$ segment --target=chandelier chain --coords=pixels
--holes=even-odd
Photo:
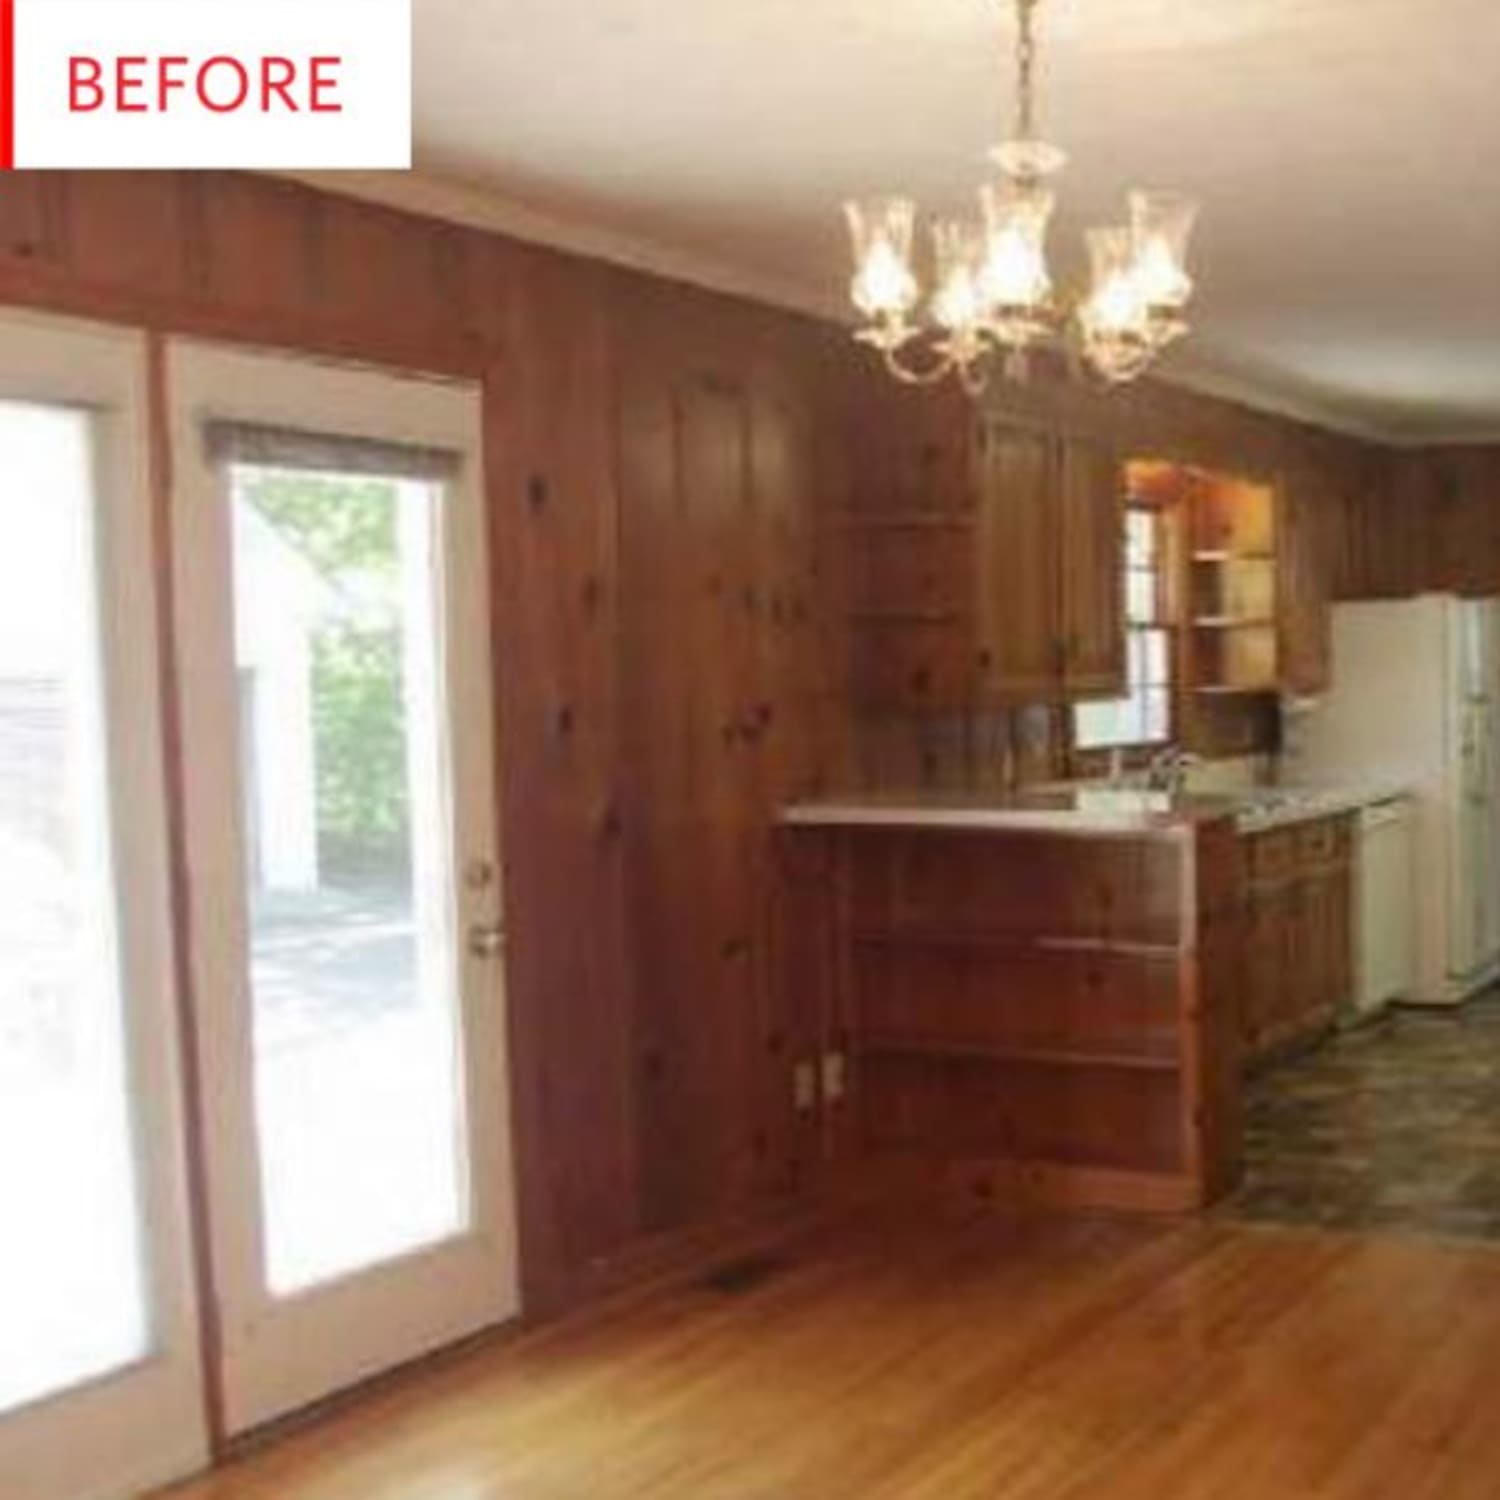
[[[1017,137],[1026,142],[1035,138],[1034,78],[1036,58],[1036,46],[1034,30],[1034,17],[1039,0],[1017,0],[1018,37],[1016,57],[1018,77],[1017,106]]]

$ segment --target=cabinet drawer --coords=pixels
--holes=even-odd
[[[1291,828],[1274,830],[1251,836],[1249,843],[1249,869],[1252,880],[1263,882],[1281,879],[1294,867],[1298,856],[1297,831]]]

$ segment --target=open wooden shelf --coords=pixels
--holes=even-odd
[[[1014,1065],[1125,1070],[1174,1073],[1180,1071],[1181,1061],[1175,1038],[1169,1034],[1141,1039],[1145,1045],[1128,1047],[1085,1047],[1069,1041],[1027,1043],[975,1042],[876,1032],[860,1041],[863,1053],[884,1056],[989,1062]]]
[[[1259,629],[1276,628],[1275,618],[1262,616],[1252,617],[1239,617],[1226,615],[1196,616],[1192,622],[1194,628],[1209,630]]]
[[[852,937],[857,945],[888,948],[903,946],[982,950],[1018,954],[1094,955],[1176,960],[1181,952],[1177,944],[1090,936],[1015,934],[966,930],[869,928],[853,930]]]

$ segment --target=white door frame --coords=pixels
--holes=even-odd
[[[452,734],[456,856],[461,862],[484,857],[499,871],[498,836],[480,387],[189,341],[169,345],[168,382],[174,457],[173,529],[190,881],[192,967],[204,1089],[209,1215],[218,1286],[224,1409],[227,1432],[240,1433],[398,1363],[512,1317],[520,1311],[502,962],[463,953],[463,976],[474,1229],[464,1237],[290,1298],[275,1299],[265,1290],[253,1103],[241,799],[238,795],[230,513],[221,478],[204,450],[203,424],[219,419],[453,451],[462,457],[458,477],[444,490],[448,700],[462,715],[462,733]],[[500,881],[481,891],[458,881],[460,931],[500,920]]]
[[[136,332],[9,312],[0,317],[0,399],[83,406],[95,413],[98,448],[95,534],[112,839],[118,900],[129,1096],[143,1214],[143,1246],[153,1325],[153,1349],[142,1362],[0,1417],[0,1486],[8,1500],[103,1500],[153,1487],[205,1466],[209,1457],[196,1286],[191,1244],[177,995],[174,974],[166,804],[145,336]]]

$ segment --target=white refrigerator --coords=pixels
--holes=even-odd
[[[1416,930],[1416,978],[1411,1000],[1432,1004],[1456,1004],[1500,974],[1500,767],[1500,600],[1427,595],[1407,600],[1357,602],[1334,606],[1332,689],[1316,703],[1298,705],[1285,721],[1284,772],[1288,780],[1323,785],[1382,785],[1409,790],[1415,798],[1414,891]]]

